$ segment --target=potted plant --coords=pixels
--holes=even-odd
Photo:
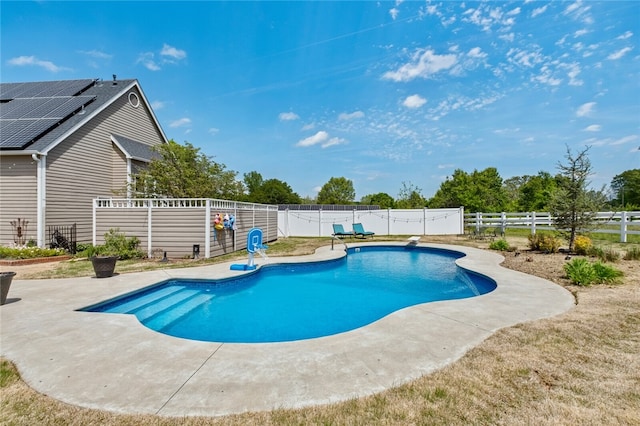
[[[119,258],[118,254],[110,250],[104,245],[96,246],[89,249],[88,256],[92,263],[93,268],[97,278],[107,278],[113,276],[115,270],[116,262]]]
[[[13,278],[16,274],[16,272],[0,272],[0,305],[4,305],[6,301],[10,286]]]

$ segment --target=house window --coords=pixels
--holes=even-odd
[[[141,104],[140,103],[139,99],[136,93],[130,92],[128,96],[129,102],[134,108],[139,108],[137,107]]]

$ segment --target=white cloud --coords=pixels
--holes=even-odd
[[[438,55],[431,49],[426,50],[419,49],[413,54],[410,62],[403,65],[395,71],[389,71],[384,74],[382,78],[400,82],[410,81],[419,77],[425,79],[438,72],[453,67],[457,61],[457,56],[453,54]]]
[[[321,146],[323,149],[332,146],[346,143],[346,140],[342,138],[334,137],[332,138],[331,138],[326,142],[321,144]]]
[[[622,40],[628,39],[629,38],[633,36],[633,33],[630,31],[626,31],[625,33],[617,37],[617,39]]]
[[[545,6],[538,8],[534,9],[532,12],[531,17],[535,17],[543,13],[547,10],[548,5],[545,5]]]
[[[141,64],[148,69],[152,71],[157,71],[161,69],[161,67],[156,63],[153,52],[144,52],[139,55],[137,60],[136,63],[140,63]]]
[[[620,145],[636,141],[638,138],[638,136],[636,135],[629,135],[616,140],[611,143],[611,145]]]
[[[309,124],[305,124],[302,128],[303,131],[310,130],[314,129],[316,125],[315,123],[307,123]]]
[[[418,108],[425,104],[427,100],[416,94],[414,95],[409,96],[403,101],[403,105],[408,108]]]
[[[94,50],[86,51],[79,51],[79,53],[89,56],[93,58],[100,59],[108,60],[112,58],[114,56],[101,51],[100,51],[93,49]]]
[[[342,121],[350,120],[360,118],[362,118],[366,115],[361,111],[356,111],[352,113],[343,113],[339,114],[338,119]]]
[[[314,135],[301,140],[295,146],[306,147],[311,146],[322,143],[326,142],[329,138],[329,134],[325,131],[319,131]]]
[[[219,129],[217,128],[213,128],[213,127],[208,129],[208,133],[210,133],[212,135],[216,135],[219,131]]]
[[[300,117],[296,114],[292,112],[284,112],[279,114],[279,120],[282,121],[291,121],[299,119]]]
[[[393,8],[389,10],[389,13],[393,20],[395,20],[397,17],[399,13],[399,10],[397,8]]]
[[[180,60],[184,59],[188,56],[187,55],[186,51],[178,49],[165,43],[165,45],[164,43],[161,52],[160,50],[160,55],[164,57],[169,57],[175,60]]]
[[[48,71],[56,73],[61,71],[70,70],[69,68],[58,66],[50,61],[41,60],[34,56],[20,56],[8,60],[8,64],[16,66],[37,66],[43,68]]]
[[[165,104],[165,102],[161,101],[153,101],[151,104],[152,109],[154,110],[158,110],[164,108]]]
[[[589,31],[585,29],[581,29],[574,32],[574,38],[580,37],[589,33]]]
[[[486,58],[488,55],[485,53],[481,51],[483,50],[479,47],[475,47],[471,49],[470,49],[468,53],[466,54],[470,57],[475,58]]]
[[[169,126],[172,128],[180,127],[184,127],[189,125],[191,124],[191,120],[188,118],[180,118],[180,119],[170,122]]]
[[[576,114],[577,117],[586,117],[590,115],[593,111],[595,107],[596,103],[597,102],[589,102],[582,105],[577,109]]]
[[[585,128],[584,131],[593,132],[597,132],[601,130],[601,125],[597,125],[593,124],[595,125],[590,125]]]
[[[616,60],[622,58],[624,55],[632,50],[633,49],[629,47],[625,47],[607,56],[607,59],[612,60]]]

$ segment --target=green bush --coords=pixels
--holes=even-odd
[[[535,234],[530,234],[528,237],[529,242],[529,246],[531,250],[544,252],[545,253],[557,253],[561,245],[561,240],[553,235],[544,233],[537,233]]]
[[[16,248],[4,247],[0,247],[0,259],[26,259],[44,257],[58,256],[66,254],[65,249],[50,249],[35,247],[24,247]]]
[[[508,243],[505,239],[500,239],[494,241],[490,243],[489,248],[493,250],[505,251],[509,251],[512,249],[511,248]]]
[[[623,275],[622,272],[612,267],[599,262],[593,263],[584,258],[576,258],[565,264],[564,268],[567,275],[572,284],[583,286],[588,286],[593,284],[606,283],[617,283]]]
[[[602,262],[593,262],[593,268],[598,279],[598,283],[618,283],[623,275],[622,271],[616,269],[611,266],[603,264]]]
[[[623,258],[625,260],[640,260],[640,248],[638,247],[633,247],[629,249],[628,249],[625,254]]]
[[[138,249],[140,241],[137,237],[133,237],[127,238],[125,233],[120,232],[119,228],[111,228],[108,232],[104,234],[105,243],[102,245],[88,247],[86,251],[88,258],[97,255],[103,255],[118,256],[120,260],[129,259],[140,258],[144,257],[144,253]]]

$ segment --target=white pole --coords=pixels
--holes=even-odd
[[[211,208],[210,199],[207,199],[205,205],[205,258],[209,258],[211,249]]]
[[[620,242],[626,243],[627,241],[627,212],[622,210],[621,215],[621,219],[620,238]]]
[[[153,203],[149,200],[146,202],[148,203],[147,220],[148,225],[147,226],[147,243],[148,257],[151,258],[153,254],[152,251],[153,246],[152,237],[152,207]]]

